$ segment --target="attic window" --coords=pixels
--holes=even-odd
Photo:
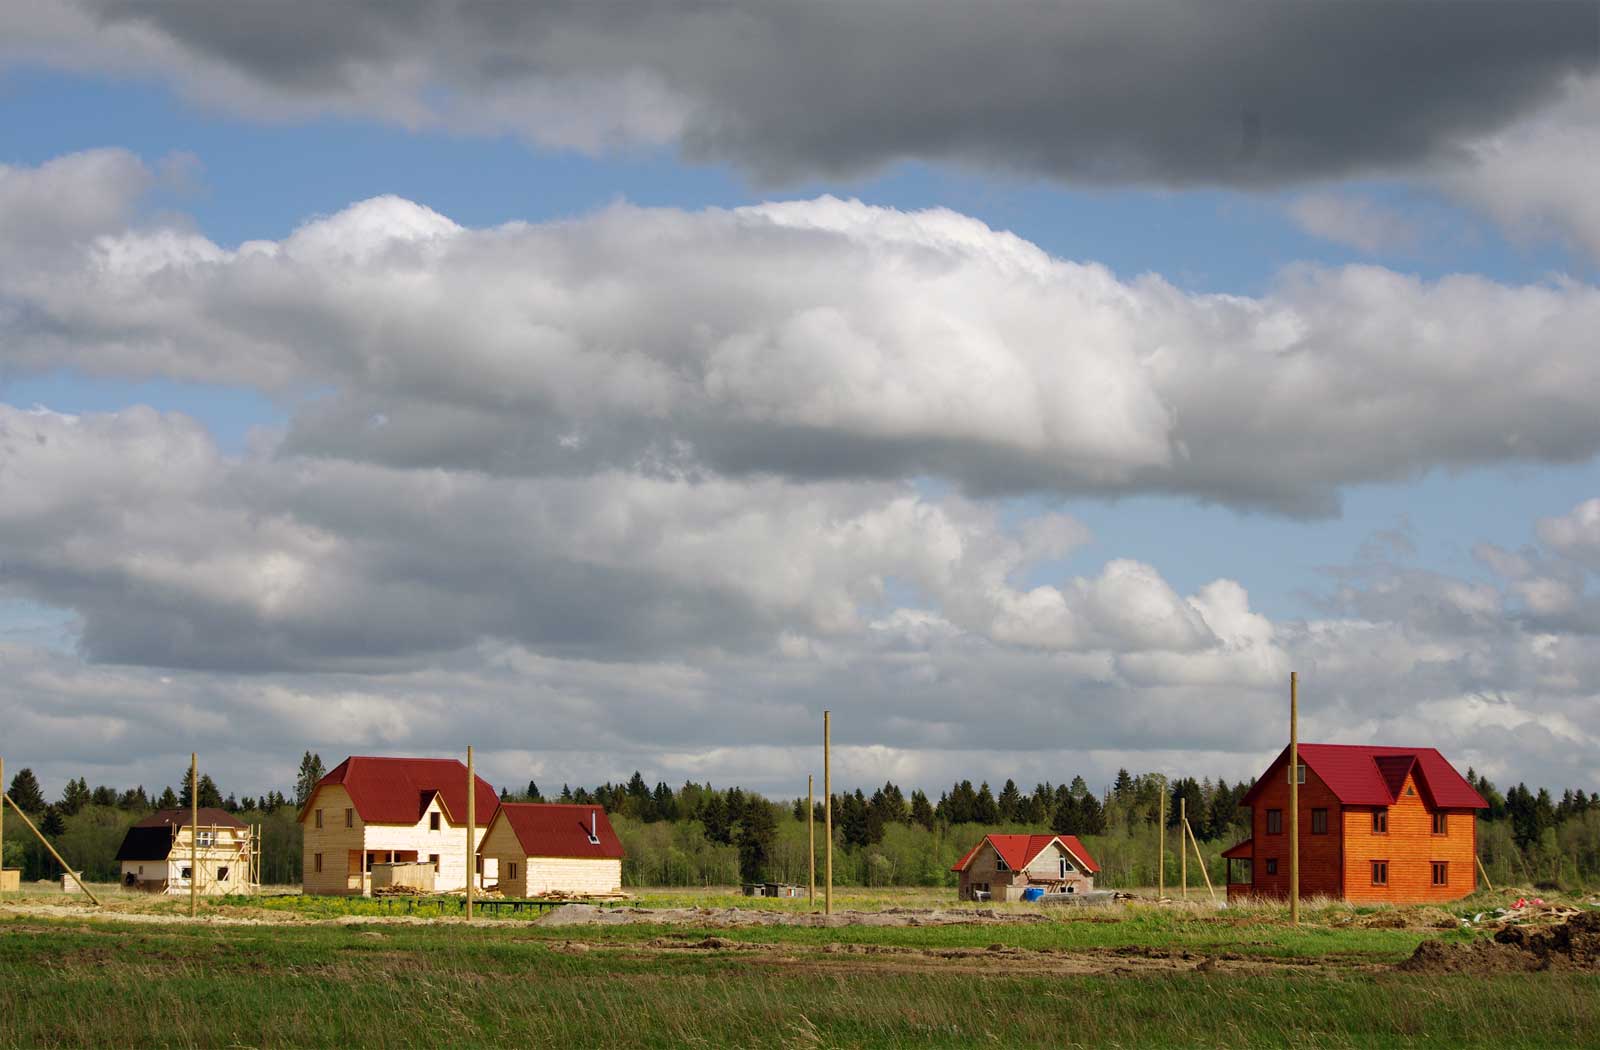
[[[441,815],[437,812],[431,812],[429,815],[429,826],[431,831],[439,831],[441,828]]]
[[[1405,792],[1406,796],[1415,796],[1415,791],[1414,786],[1408,785]]]
[[[997,851],[996,856],[996,870],[1004,872],[1010,870],[1009,866],[1003,856],[999,855]]]

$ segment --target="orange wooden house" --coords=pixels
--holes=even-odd
[[[1455,900],[1476,890],[1476,812],[1488,804],[1436,749],[1345,745],[1303,744],[1299,746],[1299,885],[1302,898],[1320,896],[1366,902],[1426,902]],[[1251,812],[1252,836],[1226,851],[1229,897],[1287,897],[1289,891],[1288,752],[1287,746],[1241,801]]]

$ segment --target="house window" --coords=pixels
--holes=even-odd
[[[226,881],[229,877],[230,868],[226,866],[221,866],[217,872],[217,879],[220,881]]]
[[[1266,812],[1266,829],[1268,834],[1281,834],[1283,830],[1283,813],[1281,809],[1268,809]]]
[[[517,862],[508,862],[507,867],[507,877],[514,880],[517,876]]]
[[[1431,864],[1431,879],[1432,885],[1438,887],[1448,885],[1448,862],[1440,861],[1433,861]]]
[[[1415,796],[1415,790],[1414,786],[1408,784],[1405,792],[1406,796],[1410,797]]]
[[[144,876],[144,865],[140,864],[137,869],[140,876]]]
[[[440,855],[436,853],[429,855],[429,861],[435,873],[439,872],[440,864]]]
[[[1387,886],[1388,882],[1387,878],[1388,866],[1386,860],[1376,860],[1371,862],[1371,877],[1372,885],[1377,886]]]
[[[1436,835],[1447,835],[1447,814],[1443,812],[1435,812],[1432,816],[1432,833]]]
[[[1265,861],[1267,875],[1276,875],[1278,871],[1278,862],[1276,858],[1270,858]]]
[[[1011,870],[1005,859],[997,854],[996,857],[996,871],[1007,872]]]
[[[353,828],[353,809],[346,808],[345,813],[345,828]]]
[[[432,812],[429,816],[429,826],[431,831],[439,831],[441,828],[441,815],[437,812]]]
[[[197,836],[197,843],[200,848],[210,848],[216,844],[216,834],[212,831],[200,831]]]
[[[1294,782],[1302,785],[1306,783],[1306,767],[1304,763],[1298,763],[1295,768],[1296,777]]]
[[[319,852],[314,854],[314,872],[320,874],[323,870],[323,854]]]
[[[191,867],[185,866],[180,869],[180,878],[187,879],[191,878]]]
[[[315,811],[315,827],[318,829],[322,829],[324,825],[323,818],[323,811],[319,809]]]
[[[1373,811],[1372,818],[1372,832],[1375,834],[1386,834],[1388,829],[1388,812],[1387,808],[1378,808]]]
[[[1324,808],[1314,808],[1311,812],[1311,833],[1317,835],[1323,835],[1328,833],[1328,810]]]
[[[1064,880],[1068,875],[1074,871],[1068,861],[1065,855],[1059,856],[1059,877]]]

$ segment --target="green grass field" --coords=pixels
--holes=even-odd
[[[226,926],[9,916],[0,919],[0,1045],[8,1047],[101,1046],[606,1046],[1074,1046],[1539,1047],[1600,1045],[1600,978],[1590,975],[1417,976],[1392,970],[1431,931],[1310,925],[1290,931],[1267,912],[1212,915],[1133,908],[1112,917],[1074,914],[1055,921],[1020,924],[906,927],[537,926],[527,922],[409,924],[355,919],[299,925]],[[1239,960],[1211,973],[1195,969],[1212,956]],[[216,915],[251,910],[215,903]]]

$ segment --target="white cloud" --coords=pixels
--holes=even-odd
[[[1287,206],[1287,213],[1301,229],[1314,236],[1352,247],[1373,255],[1397,251],[1409,251],[1417,246],[1420,234],[1416,224],[1397,211],[1365,198],[1348,194],[1324,191],[1304,194],[1293,199]]]
[[[182,228],[128,229],[89,238],[63,227],[52,264],[0,265],[5,364],[17,371],[73,367],[89,373],[251,385],[287,396],[316,391],[295,413],[285,448],[309,455],[527,476],[559,476],[609,470],[848,480],[940,475],[977,494],[1042,490],[1073,493],[1167,492],[1300,514],[1330,513],[1346,484],[1406,478],[1435,467],[1580,459],[1600,449],[1600,428],[1588,394],[1600,377],[1589,334],[1600,327],[1600,292],[1579,282],[1513,286],[1462,275],[1428,283],[1376,267],[1291,270],[1262,298],[1188,294],[1153,276],[1121,282],[1101,266],[1056,260],[1022,239],[944,210],[907,213],[829,198],[696,213],[620,206],[572,221],[468,230],[413,202],[382,197],[307,223],[284,240],[224,249]]]

